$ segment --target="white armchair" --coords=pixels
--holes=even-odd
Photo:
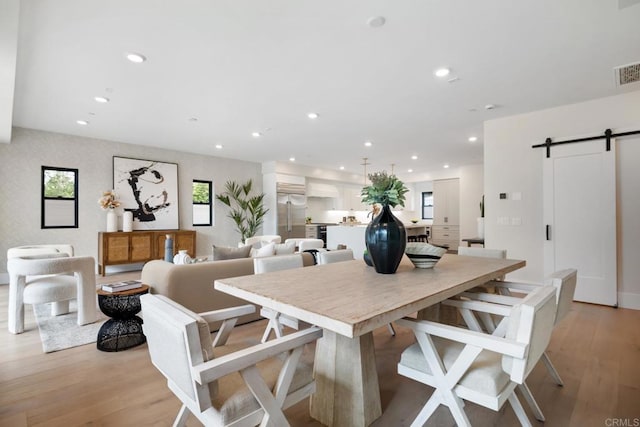
[[[96,302],[95,261],[93,257],[69,257],[66,252],[41,253],[34,256],[16,256],[18,252],[10,250],[10,257],[7,263],[7,267],[10,277],[8,321],[8,331],[17,334],[24,332],[24,304],[38,304],[52,302],[52,316],[69,313],[69,302],[73,299],[78,299],[78,313],[77,322],[79,326],[94,322],[96,318]]]
[[[218,357],[215,349],[224,344],[238,316],[253,312],[255,307],[250,305],[204,313],[198,315],[163,296],[147,294],[141,297],[145,333],[152,362],[167,379],[168,387],[183,404],[174,422],[173,426],[184,426],[190,413],[206,426],[289,426],[282,411],[308,397],[316,390],[311,365],[303,362],[301,358],[305,344],[313,342],[322,336],[322,329],[310,328],[267,343],[256,345]],[[208,322],[225,320],[212,343]]]
[[[423,426],[440,404],[448,406],[457,424],[463,426],[472,425],[464,411],[463,399],[497,411],[509,400],[522,426],[531,425],[514,391],[517,386],[523,383],[543,353],[550,339],[556,307],[554,287],[541,287],[530,294],[517,305],[509,308],[495,304],[476,302],[479,310],[481,305],[501,312],[508,311],[505,338],[433,322],[406,318],[398,320],[395,324],[413,329],[418,342],[403,352],[398,367],[398,373],[436,388],[411,425]]]

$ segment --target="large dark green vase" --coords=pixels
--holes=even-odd
[[[373,219],[367,227],[365,234],[365,242],[376,272],[384,274],[391,274],[395,273],[404,254],[406,243],[406,232],[402,222],[393,215],[389,205],[384,205],[381,213]]]

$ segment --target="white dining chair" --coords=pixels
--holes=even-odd
[[[276,338],[282,337],[284,332],[283,327],[284,325],[296,330],[309,325],[292,317],[288,316],[266,307],[262,307],[260,311],[261,316],[269,320],[261,341],[266,342],[273,331]],[[303,268],[303,260],[301,254],[293,254],[291,255],[284,255],[260,258],[254,258],[254,273],[259,274],[295,268]]]
[[[320,328],[310,328],[263,344],[253,345],[234,351],[224,347],[238,317],[254,312],[256,307],[248,305],[197,314],[162,295],[146,294],[140,297],[144,322],[143,326],[152,363],[166,378],[168,387],[182,404],[173,425],[184,426],[191,413],[205,426],[290,426],[282,410],[309,397],[315,390],[312,366],[301,359],[304,346],[323,336]],[[223,325],[212,340],[209,323],[223,321]]]
[[[554,287],[541,287],[531,293],[518,304],[512,307],[477,301],[473,302],[476,309],[506,316],[504,337],[429,321],[406,318],[396,321],[397,325],[412,328],[418,342],[402,352],[398,368],[399,374],[436,388],[410,426],[423,426],[438,407],[442,405],[448,406],[458,426],[471,426],[470,422],[464,410],[464,400],[498,411],[508,400],[522,426],[532,426],[515,392],[516,387],[524,382],[548,345],[553,327],[553,320],[556,309],[555,292]],[[471,301],[459,301],[466,304]]]
[[[476,293],[461,293],[461,297],[479,301],[483,301],[511,306],[519,303],[522,299],[519,295],[531,293],[543,286],[553,286],[556,291],[556,298],[557,308],[554,318],[554,326],[561,322],[566,316],[570,310],[574,295],[577,282],[577,269],[565,269],[554,273],[546,279],[543,284],[531,284],[506,281],[492,281],[487,283],[487,286],[493,287],[498,294]],[[542,354],[542,359],[550,374],[558,385],[562,386],[564,383],[548,355],[546,351]],[[481,316],[480,318],[485,329],[492,332],[498,327],[493,317]],[[471,312],[463,314],[468,324],[474,321],[470,316]]]

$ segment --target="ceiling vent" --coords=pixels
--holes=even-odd
[[[640,82],[640,63],[636,63],[634,64],[630,64],[614,68],[616,86],[622,86],[628,84]]]

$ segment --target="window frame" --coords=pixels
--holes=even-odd
[[[434,207],[433,200],[433,191],[423,191],[421,195],[421,215],[422,219],[433,219],[433,211]],[[425,208],[429,208],[430,207],[431,209],[431,217],[425,217]],[[431,200],[431,205],[426,205],[425,202],[425,198],[430,196]]]
[[[67,168],[48,166],[41,166],[41,229],[79,228],[78,223],[78,198],[79,200],[78,191],[79,170],[74,168]],[[73,197],[67,197],[59,196],[55,197],[45,196],[45,192],[46,188],[45,183],[46,171],[69,172],[73,173],[74,183],[74,193]],[[46,212],[47,210],[47,201],[73,201],[73,221],[67,225],[48,225]]]
[[[192,198],[192,226],[213,226],[213,182],[209,180],[192,179],[192,190],[191,194]],[[209,191],[209,203],[198,202],[193,201],[193,188],[194,184],[207,184]],[[195,212],[196,206],[202,206],[207,204],[208,208],[208,223],[195,223]]]

